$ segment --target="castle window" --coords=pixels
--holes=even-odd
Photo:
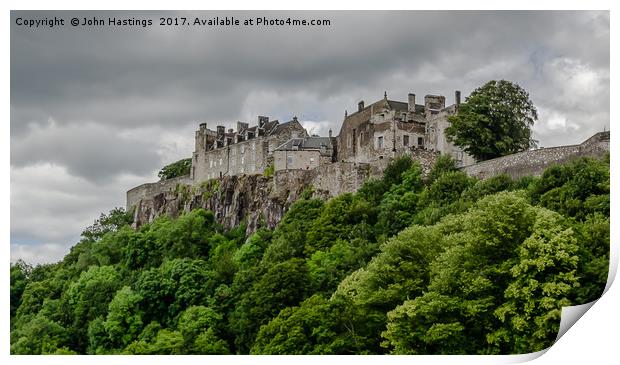
[[[421,148],[425,147],[424,146],[424,141],[422,137],[418,137],[418,146]]]
[[[312,162],[313,164],[315,160],[312,156],[310,159],[311,164]]]
[[[403,138],[403,146],[409,146],[409,135],[404,135]]]
[[[242,156],[241,159],[241,164],[244,164],[244,156]]]
[[[293,161],[293,157],[291,156],[287,156],[287,166],[290,165],[292,165]]]
[[[379,136],[377,139],[377,143],[378,149],[382,149],[383,147],[383,136]]]
[[[245,151],[245,146],[241,146],[241,153],[242,155]]]
[[[222,164],[222,160],[220,157],[219,162],[220,167]]]
[[[352,143],[351,144],[352,138],[351,134],[350,133],[347,137],[347,147],[350,148]]]

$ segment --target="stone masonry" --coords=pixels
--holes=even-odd
[[[481,162],[463,167],[462,170],[471,176],[484,179],[501,174],[506,174],[515,179],[530,175],[535,176],[541,175],[547,167],[556,164],[560,164],[572,159],[579,157],[601,157],[609,152],[610,131],[598,133],[588,139],[580,144],[537,149],[525,151]]]

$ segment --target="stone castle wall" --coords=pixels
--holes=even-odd
[[[126,206],[128,211],[140,201],[146,199],[151,199],[155,196],[162,193],[174,191],[178,184],[191,184],[192,182],[189,175],[186,175],[152,183],[146,183],[133,188],[127,192],[126,199]]]
[[[571,159],[581,157],[600,157],[606,154],[609,150],[610,132],[599,132],[579,145],[572,145],[538,149],[536,150],[525,151],[463,167],[462,170],[471,176],[483,179],[502,174],[506,174],[515,179],[530,175],[537,176],[541,175],[547,167],[556,164],[564,163]]]

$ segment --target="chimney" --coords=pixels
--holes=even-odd
[[[248,129],[249,128],[249,124],[244,122],[237,121],[236,125],[237,127],[237,133],[241,133],[243,131]]]
[[[225,127],[220,125],[219,125],[215,128],[217,128],[217,135],[220,136],[224,135],[225,133]]]
[[[332,138],[332,129],[329,129],[329,137]]]
[[[234,133],[234,129],[230,128],[228,130],[229,135],[230,134]]]
[[[359,102],[358,105],[358,111],[362,111],[364,108],[364,102],[363,100]]]
[[[455,90],[455,102],[457,109],[459,105],[460,105],[461,101],[461,92],[457,90],[456,92]]]
[[[415,94],[411,93],[409,93],[408,96],[408,112],[411,113],[415,113]]]
[[[206,129],[207,125],[206,123],[201,123],[200,122],[199,127],[201,130]]]
[[[264,124],[268,122],[269,122],[269,117],[263,116],[259,116],[258,119],[258,124],[259,128],[263,128]]]

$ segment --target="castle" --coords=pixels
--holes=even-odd
[[[444,130],[449,126],[448,117],[457,111],[460,101],[460,91],[455,91],[455,104],[445,107],[445,96],[425,95],[423,105],[416,103],[416,94],[409,94],[406,102],[389,100],[386,92],[383,99],[367,106],[361,101],[356,112],[351,114],[346,113],[338,136],[333,137],[330,129],[328,137],[310,136],[296,118],[284,123],[259,115],[257,125],[250,127],[248,123],[238,122],[236,130],[218,126],[213,131],[203,122],[195,134],[195,147],[189,179],[198,182],[221,177],[248,174],[261,174],[272,165],[276,172],[286,170],[310,170],[326,164],[344,162],[382,166],[384,160],[410,153],[416,150],[425,150],[452,155],[458,165],[463,166],[474,163],[474,159],[446,140]]]
[[[236,130],[218,126],[213,131],[203,122],[195,133],[195,145],[189,174],[152,183],[145,183],[127,191],[126,209],[133,212],[135,228],[162,215],[178,216],[181,212],[202,208],[212,211],[225,228],[232,228],[245,221],[248,235],[261,226],[275,227],[290,205],[303,194],[306,188],[311,187],[316,196],[326,198],[357,190],[371,177],[381,177],[384,170],[394,157],[406,155],[419,163],[424,171],[429,171],[440,154],[451,155],[463,172],[481,179],[504,173],[514,178],[541,174],[547,167],[581,156],[600,157],[609,152],[609,131],[596,134],[580,144],[530,150],[477,163],[472,157],[448,141],[444,132],[450,124],[448,117],[457,112],[460,104],[460,91],[455,91],[454,104],[445,107],[445,96],[425,95],[423,104],[416,104],[416,95],[408,94],[406,102],[389,100],[387,96],[367,106],[363,101],[358,103],[357,111],[350,114],[346,112],[338,135],[323,137],[309,134],[295,117],[290,121],[281,123],[259,115],[257,125],[250,127],[248,123],[237,122]]]

